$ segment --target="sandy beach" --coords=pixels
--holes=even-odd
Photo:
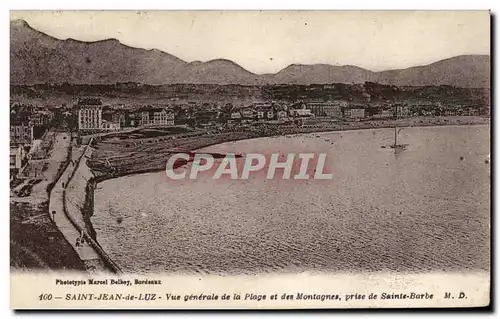
[[[433,126],[450,125],[467,125],[490,124],[490,118],[466,116],[448,117],[422,117],[393,120],[350,122],[322,122],[312,125],[304,125],[303,127],[278,125],[263,125],[256,129],[248,128],[222,132],[212,131],[202,131],[191,133],[179,133],[175,134],[155,132],[155,136],[151,137],[147,134],[138,135],[130,133],[122,134],[110,134],[95,143],[92,159],[87,162],[90,168],[99,172],[96,179],[97,182],[112,178],[135,174],[159,171],[164,170],[166,161],[172,153],[188,152],[216,144],[247,139],[285,135],[334,131],[347,131],[352,130],[397,127]]]

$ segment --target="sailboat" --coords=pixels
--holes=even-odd
[[[398,129],[395,125],[394,130],[394,144],[390,145],[390,148],[392,148],[396,150],[403,150],[409,145],[407,144],[398,144],[397,141],[397,137]]]

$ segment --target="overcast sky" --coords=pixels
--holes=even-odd
[[[441,59],[464,54],[490,54],[490,20],[488,11],[435,11],[431,12],[399,11],[388,12],[384,11],[298,11],[290,12],[270,11],[262,12],[228,11],[224,12],[208,11],[201,12],[163,11],[136,12],[132,11],[11,11],[11,19],[24,19],[34,28],[61,39],[71,38],[88,41],[116,38],[126,45],[148,49],[156,48],[174,55],[186,61],[206,61],[219,58],[230,59],[250,71],[257,73],[273,73],[293,63],[305,64],[324,63],[336,65],[355,65],[375,71],[400,68],[431,63]]]

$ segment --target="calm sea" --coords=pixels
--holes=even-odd
[[[384,129],[297,135],[239,141],[209,147],[205,149],[212,152],[261,153],[283,153],[314,152],[326,153],[333,177],[329,181],[264,179],[264,175],[256,175],[247,180],[214,180],[207,173],[196,180],[168,181],[164,172],[130,176],[103,182],[95,195],[95,212],[92,219],[100,244],[125,271],[137,273],[160,272],[235,274],[253,274],[263,272],[325,271],[329,272],[394,271],[408,272],[489,270],[490,240],[490,165],[484,162],[489,153],[489,126],[452,126],[446,127],[404,128],[398,133],[398,142],[410,145],[405,151],[395,154],[394,150],[380,147],[393,142],[394,129]]]

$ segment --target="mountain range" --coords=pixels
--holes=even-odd
[[[73,39],[60,40],[35,29],[23,20],[12,20],[10,24],[10,79],[12,85],[28,85],[40,83],[107,84],[122,82],[131,82],[156,85],[165,84],[228,84],[251,85],[280,84],[299,84],[306,85],[313,84],[344,83],[348,84],[370,82],[401,86],[415,86],[446,85],[471,88],[490,88],[490,55],[462,55],[443,60],[427,65],[387,71],[375,72],[355,66],[337,66],[326,64],[293,64],[274,74],[255,74],[227,59],[218,59],[205,62],[187,62],[172,55],[156,49],[149,50],[127,46],[114,39],[110,39],[92,42],[85,42]]]

